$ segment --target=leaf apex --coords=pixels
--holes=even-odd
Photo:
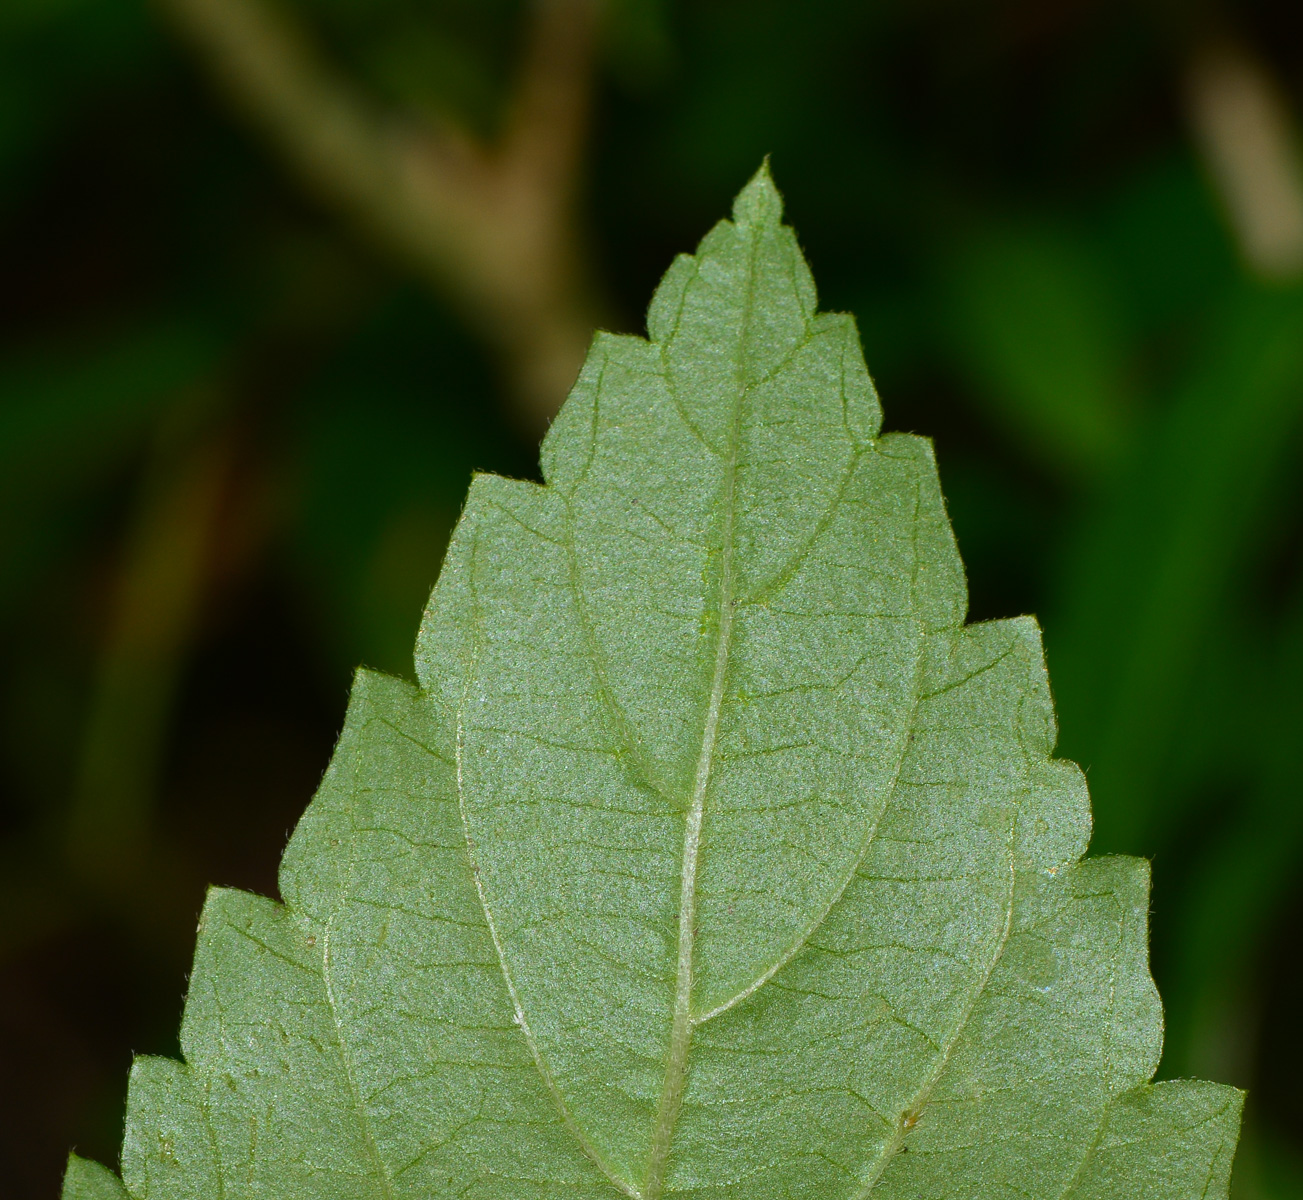
[[[771,175],[769,157],[765,156],[760,167],[738,195],[733,206],[733,220],[740,226],[778,225],[783,214],[783,201]]]
[[[114,1172],[99,1163],[73,1153],[69,1155],[61,1195],[63,1200],[129,1200],[125,1187]]]

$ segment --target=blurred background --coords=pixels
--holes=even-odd
[[[1035,611],[1044,623],[1066,754],[1088,768],[1096,814],[1095,851],[1148,855],[1154,864],[1153,961],[1169,1019],[1163,1075],[1200,1074],[1251,1088],[1235,1186],[1238,1200],[1303,1196],[1303,683],[1303,7],[1290,0],[604,0],[4,0],[0,18],[0,1191],[14,1200],[54,1200],[68,1148],[115,1164],[131,1052],[173,1054],[197,912],[209,881],[274,894],[278,855],[325,767],[358,663],[409,676],[414,631],[472,469],[535,475],[537,439],[570,383],[592,325],[638,332],[650,292],[675,252],[692,248],[768,152],[828,307],[856,313],[891,427],[934,436],[978,619]]]

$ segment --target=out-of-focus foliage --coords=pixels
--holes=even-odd
[[[1186,122],[1186,65],[1208,41],[1230,35],[1259,53],[1293,113],[1303,112],[1303,12],[1282,0],[1200,5],[933,0],[915,3],[611,0],[598,53],[596,107],[580,194],[589,257],[612,327],[631,329],[671,254],[709,224],[765,153],[772,154],[828,308],[854,310],[894,426],[933,435],[978,617],[1035,610],[1044,626],[1062,725],[1061,752],[1088,768],[1097,823],[1094,849],[1150,855],[1155,873],[1154,960],[1169,1029],[1162,1074],[1204,1074],[1251,1088],[1235,1189],[1249,1199],[1303,1191],[1303,1045],[1298,1032],[1303,803],[1293,748],[1303,716],[1303,286],[1251,273]],[[54,1196],[67,1146],[113,1161],[130,1051],[176,1053],[172,1039],[203,886],[209,881],[270,892],[283,843],[324,769],[355,664],[411,674],[406,651],[472,468],[528,476],[536,456],[508,418],[499,363],[419,272],[378,253],[230,109],[162,17],[140,0],[11,0],[0,7],[0,1037],[0,1156],[15,1196]],[[344,76],[378,103],[455,119],[483,138],[500,129],[529,6],[513,0],[279,0]]]

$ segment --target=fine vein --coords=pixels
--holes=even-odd
[[[708,1011],[692,1018],[693,1027],[707,1023],[745,1001],[782,971],[801,951],[839,903],[864,861],[876,837],[881,822],[894,800],[897,786],[906,755],[908,734],[913,727],[919,703],[921,654],[915,660],[914,696],[908,720],[901,727],[895,768],[890,781],[884,791],[885,799],[877,816],[868,827],[857,853],[840,882],[817,913],[773,964],[749,985]]]

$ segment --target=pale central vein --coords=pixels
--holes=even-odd
[[[747,387],[740,378],[731,438],[724,459],[719,588],[718,592],[719,622],[710,692],[685,826],[681,873],[675,995],[665,1077],[641,1200],[659,1200],[663,1188],[673,1136],[682,1105],[693,1026],[692,1001],[697,910],[697,879],[706,796],[709,787],[724,695],[735,612],[733,567],[736,505],[736,478],[742,417]],[[752,265],[741,326],[739,367],[746,350],[754,269]]]
[[[675,999],[665,1081],[658,1113],[647,1179],[643,1190],[644,1200],[657,1200],[662,1189],[669,1151],[682,1100],[693,1021],[691,1008],[696,915],[696,885],[706,793],[709,785],[726,676],[734,612],[731,573],[732,541],[732,476],[734,467],[729,465],[720,596],[721,613],[711,689],[684,836],[681,877]]]

